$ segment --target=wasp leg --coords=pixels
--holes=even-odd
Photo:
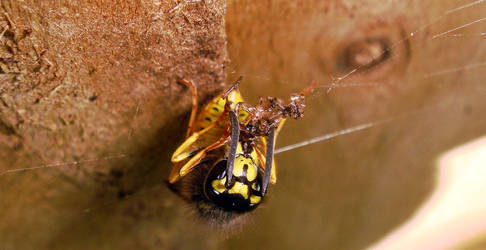
[[[209,133],[218,126],[225,121],[226,116],[225,114],[230,111],[230,106],[226,102],[224,112],[217,120],[207,127],[201,131],[195,132],[189,137],[186,140],[182,145],[178,147],[172,156],[171,160],[173,163],[179,163],[187,159],[189,160],[181,167],[177,164],[174,167],[171,173],[169,178],[169,182],[172,183],[176,182],[179,178],[184,176],[190,172],[204,158],[209,151],[213,150],[222,146],[228,141],[229,137],[228,125],[226,123],[223,127],[223,135],[215,142],[206,146],[202,147],[204,149],[198,149],[191,151],[187,150],[203,136],[208,133]],[[198,153],[195,152],[199,151]],[[195,155],[192,154],[196,153]],[[189,159],[187,158],[192,157]]]
[[[228,139],[228,134],[229,133],[225,132],[222,137],[215,142],[209,145],[205,148],[198,152],[197,154],[193,155],[193,151],[186,151],[189,146],[207,133],[216,126],[219,122],[219,120],[213,124],[200,132],[201,133],[194,133],[176,150],[171,159],[172,163],[176,163],[175,164],[169,176],[169,182],[172,183],[176,182],[181,177],[185,175],[191,171],[206,155],[209,151],[217,148],[225,144]],[[191,157],[188,161],[183,164],[181,162],[189,158]]]
[[[174,183],[180,179],[180,177],[179,173],[181,168],[183,164],[182,163],[178,163],[176,164],[175,164],[170,173],[169,178],[169,183],[173,184]]]
[[[191,172],[193,168],[199,164],[202,159],[206,156],[208,152],[219,147],[223,146],[226,142],[228,138],[227,136],[222,136],[219,140],[203,150],[199,152],[195,155],[187,162],[181,167],[175,166],[174,167],[169,177],[169,181],[170,183],[174,183],[182,177],[186,175]]]
[[[194,151],[188,151],[188,149],[202,137],[209,133],[223,122],[226,116],[224,113],[216,120],[216,121],[212,123],[207,127],[200,131],[192,133],[191,135],[187,137],[183,144],[178,147],[173,154],[171,158],[171,162],[174,163],[180,162],[184,160],[193,155]],[[229,106],[225,104],[225,108],[224,112],[228,112],[227,110],[229,110]],[[225,135],[227,136],[227,132]]]
[[[196,118],[198,106],[197,89],[193,82],[182,79],[178,81],[179,82],[191,88],[192,96],[192,109],[190,117],[189,124],[186,134],[186,139],[192,132],[194,123]]]
[[[179,176],[182,177],[191,172],[194,167],[204,158],[209,151],[213,150],[222,146],[226,143],[228,139],[228,135],[225,133],[220,139],[203,150],[198,153],[194,156],[186,163],[184,165],[180,170],[179,172]]]
[[[274,151],[275,133],[275,129],[271,128],[269,133],[267,137],[267,144],[265,168],[263,181],[262,188],[262,197],[265,196],[271,177],[272,173],[273,161]]]
[[[203,136],[216,126],[218,123],[216,122],[199,132],[195,132],[193,133],[176,149],[171,158],[171,162],[173,163],[177,163],[182,161],[185,160],[192,155],[193,155],[193,151],[188,151],[189,148]]]
[[[229,153],[227,161],[226,172],[227,178],[226,187],[229,188],[231,184],[233,170],[237,147],[239,140],[239,136],[240,130],[238,116],[235,112],[230,110],[229,113],[231,124],[231,141]]]

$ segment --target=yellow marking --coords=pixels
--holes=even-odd
[[[235,89],[235,90],[231,92],[228,96],[228,98],[232,103],[231,108],[233,108],[234,109],[237,103],[242,102],[243,102],[243,99],[241,95],[238,90]]]
[[[236,158],[234,165],[233,174],[234,176],[243,177],[244,167],[246,165],[248,166],[246,174],[246,179],[251,182],[252,181],[256,178],[257,174],[257,170],[254,165],[252,160],[249,158],[247,158],[242,155],[241,155]]]
[[[270,183],[273,184],[277,183],[276,182],[276,169],[275,158],[273,161],[271,173]]]
[[[245,111],[240,109],[239,112],[239,120],[240,122],[244,122],[245,121],[249,114]]]
[[[233,175],[240,177],[243,175],[244,164],[248,165],[247,173],[247,177],[248,181],[252,181],[256,178],[257,174],[257,170],[254,166],[253,158],[254,160],[258,159],[258,156],[254,149],[249,156],[252,158],[247,158],[242,155],[239,155],[235,160],[233,172]],[[241,143],[238,143],[237,147],[236,154],[240,154],[243,152]]]
[[[252,195],[250,197],[250,202],[253,204],[257,204],[261,201],[261,197],[260,196]]]
[[[226,102],[226,100],[222,98],[220,97],[222,96],[219,96],[215,104],[216,105],[220,107],[224,107],[224,106]]]
[[[247,158],[242,155],[236,157],[235,164],[233,170],[233,175],[236,176],[241,177],[243,176],[243,172],[245,165],[245,163],[248,167],[246,171],[246,179],[251,182],[257,177],[257,169],[250,158]]]
[[[248,195],[249,189],[247,185],[243,183],[239,182],[235,182],[234,186],[228,191],[228,193],[233,194],[240,194],[246,199],[248,199]]]
[[[196,120],[195,127],[199,127],[204,128],[215,122],[223,113],[226,100],[221,98],[221,96],[218,96],[205,106],[202,111],[198,116]],[[206,118],[210,119],[208,120],[204,119]]]
[[[243,175],[243,173],[244,165],[248,163],[248,161],[245,157],[240,155],[235,159],[233,171],[233,175],[238,177],[242,177]]]
[[[243,152],[241,143],[238,143],[237,146],[236,154],[242,153]]]
[[[208,111],[208,113],[209,113],[214,116],[219,116],[222,112],[224,109],[224,107],[219,107],[219,105],[212,105]]]
[[[249,165],[249,167],[247,171],[247,174],[246,179],[250,182],[251,182],[256,179],[257,175],[257,170],[253,165]]]
[[[226,187],[225,188],[226,181],[226,177],[222,178],[224,179],[218,180],[213,180],[211,186],[212,184],[213,189],[220,193],[223,193],[225,191]]]
[[[257,184],[255,183],[252,184],[252,189],[256,191],[257,191]]]

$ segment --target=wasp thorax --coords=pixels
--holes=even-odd
[[[204,192],[206,197],[218,206],[227,211],[244,212],[250,211],[258,206],[262,199],[261,190],[261,179],[258,175],[258,169],[251,159],[244,156],[243,154],[235,158],[233,170],[233,176],[231,182],[227,186],[226,167],[227,161],[225,160],[220,161],[211,168],[205,180],[204,187]]]

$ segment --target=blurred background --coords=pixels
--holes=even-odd
[[[228,48],[231,62],[228,68],[229,79],[243,75],[242,94],[255,103],[258,96],[277,96],[287,100],[290,93],[299,91],[317,79],[320,89],[307,100],[308,107],[303,120],[287,122],[278,139],[276,148],[365,124],[374,125],[370,128],[276,155],[278,170],[278,181],[266,206],[258,211],[252,223],[240,233],[229,238],[223,245],[228,249],[260,248],[265,249],[361,249],[369,247],[382,240],[395,229],[407,223],[434,193],[440,182],[438,158],[446,152],[486,133],[486,88],[484,81],[486,70],[486,3],[479,1],[274,1],[268,2],[246,1],[229,1],[227,19]],[[436,226],[420,232],[430,241],[406,237],[406,231],[395,238],[397,243],[402,236],[417,245],[393,244],[378,245],[390,249],[416,249],[451,248],[459,245],[441,245],[440,242],[450,235],[440,222],[449,220],[448,215],[463,216],[457,208],[450,206],[447,215],[435,217]],[[480,206],[481,204],[463,202],[459,202],[463,206]],[[469,197],[467,190],[453,195]],[[475,219],[486,225],[484,215]],[[468,221],[464,218],[455,221],[452,225]],[[469,163],[464,162],[464,172]],[[484,161],[474,163],[484,166]],[[455,229],[448,223],[450,231]]]

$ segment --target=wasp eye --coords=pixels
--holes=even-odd
[[[204,190],[205,196],[219,207],[227,211],[232,211],[241,213],[253,210],[255,208],[260,204],[262,198],[260,189],[261,185],[261,178],[256,178],[258,169],[255,165],[247,163],[242,155],[236,159],[233,174],[233,178],[231,184],[227,188],[226,169],[227,160],[223,160],[214,165],[209,172],[204,183]]]

